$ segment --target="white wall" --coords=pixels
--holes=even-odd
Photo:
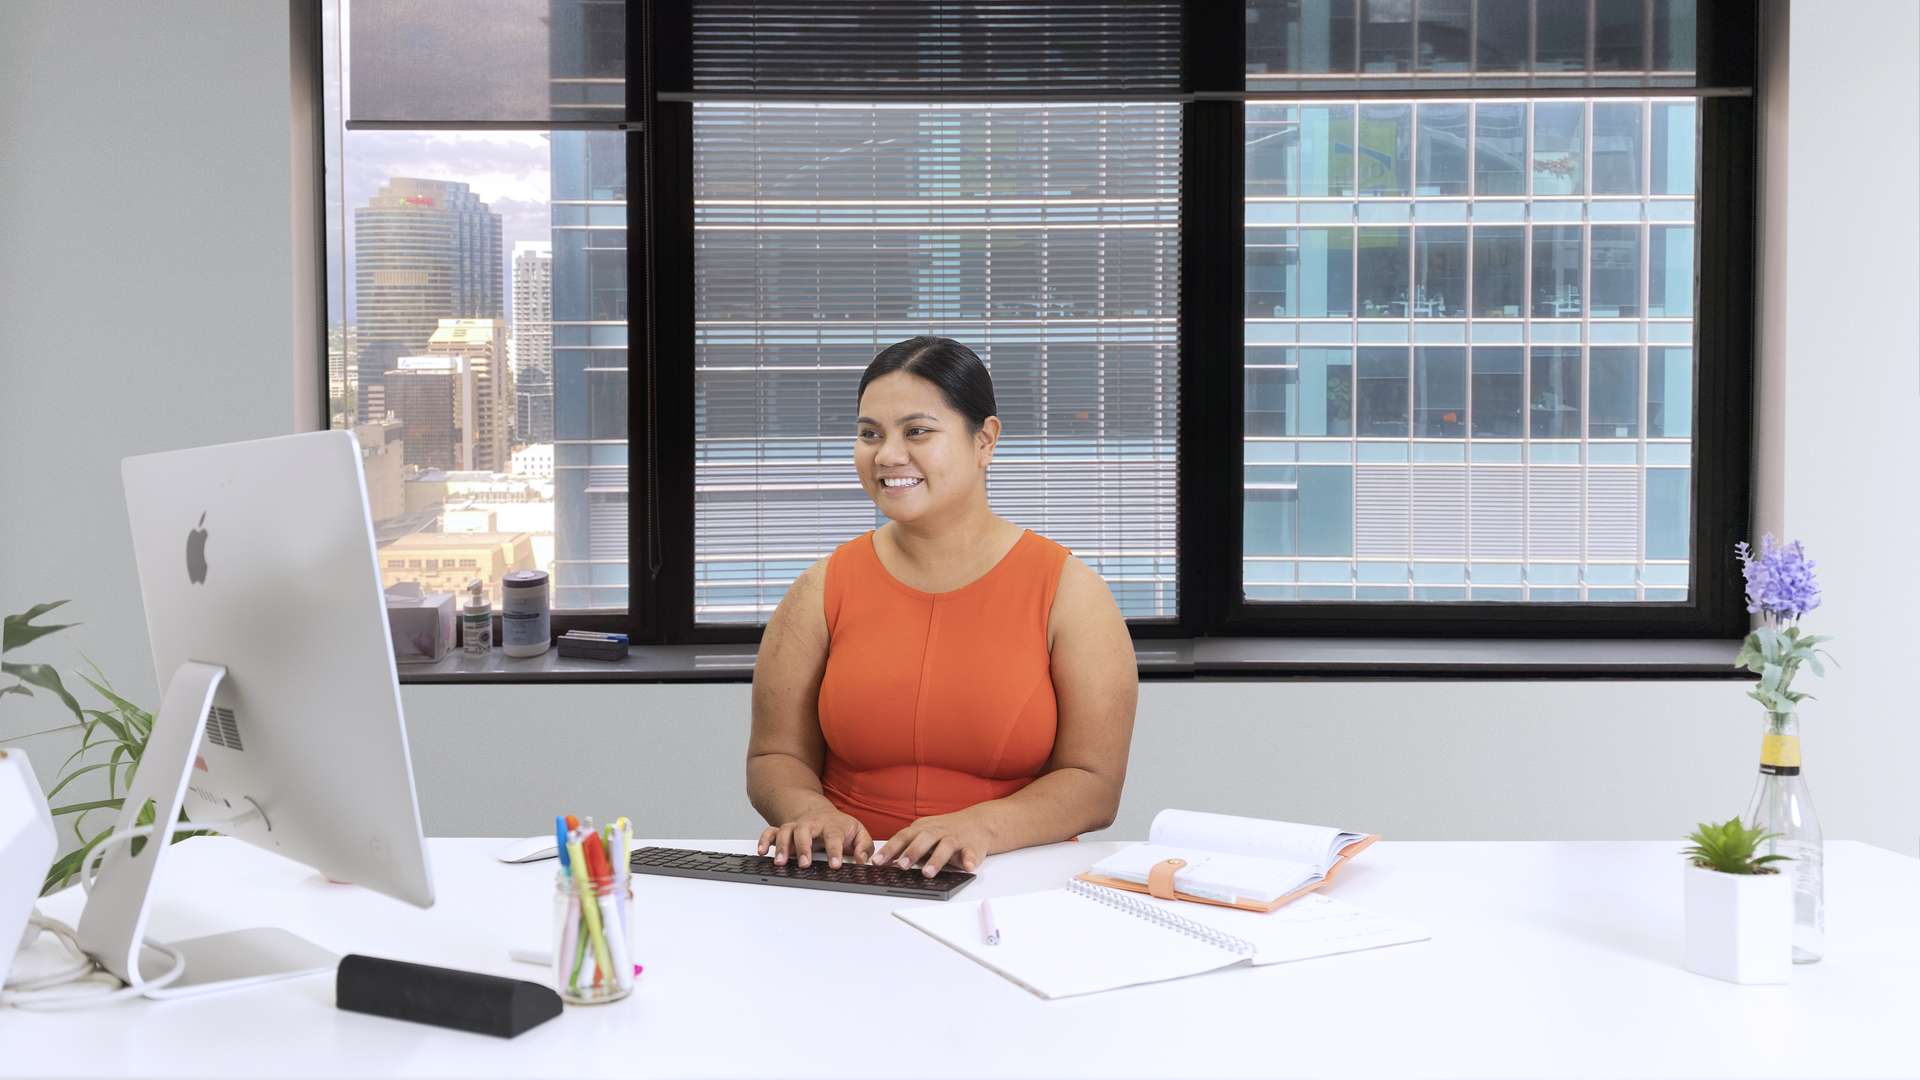
[[[1794,8],[1790,29],[1785,242],[1772,256],[1785,275],[1784,336],[1764,358],[1763,383],[1776,393],[1769,405],[1781,472],[1775,499],[1761,503],[1758,526],[1801,539],[1818,565],[1826,601],[1805,623],[1815,632],[1835,634],[1834,653],[1843,666],[1811,689],[1820,699],[1803,705],[1803,735],[1815,804],[1830,834],[1868,838],[1911,854],[1920,831],[1920,711],[1913,677],[1920,668],[1920,576],[1912,566],[1920,527],[1915,478],[1920,472],[1920,99],[1920,7],[1907,0],[1851,0],[1847,4],[1803,3]]]
[[[290,430],[288,169],[286,11],[278,4],[192,2],[154,7],[32,0],[0,7],[0,282],[0,610],[64,595],[88,626],[43,651],[64,664],[81,645],[137,700],[155,700],[116,471],[121,455]],[[1792,133],[1784,402],[1769,402],[1787,441],[1759,480],[1784,509],[1778,527],[1809,542],[1826,578],[1829,600],[1812,624],[1836,634],[1843,664],[1807,712],[1808,773],[1830,837],[1867,839],[1910,853],[1920,832],[1920,787],[1909,780],[1920,742],[1904,678],[1916,660],[1904,624],[1920,597],[1900,562],[1917,531],[1910,502],[1913,441],[1895,437],[1914,413],[1917,367],[1915,10],[1901,0],[1803,6],[1793,22],[1792,115],[1815,118]],[[1677,837],[1697,819],[1740,811],[1750,787],[1760,716],[1735,683],[1188,682],[1145,685],[1119,834],[1140,835],[1153,810],[1170,803],[1338,822],[1401,837]],[[404,691],[424,817],[435,834],[534,833],[558,805],[596,814],[629,813],[654,835],[743,835],[755,824],[741,792],[747,689],[734,686],[410,687]],[[0,741],[59,716],[13,697],[0,703]],[[45,775],[65,753],[64,734],[27,740]]]
[[[1152,682],[1143,686],[1127,786],[1113,835],[1142,836],[1155,810],[1172,805],[1340,823],[1403,838],[1658,838],[1678,836],[1704,817],[1738,813],[1751,788],[1759,722],[1735,683]],[[404,694],[423,816],[432,834],[533,835],[559,807],[604,818],[626,813],[657,836],[752,835],[758,824],[742,793],[749,689],[743,685],[662,686],[408,687]]]
[[[71,667],[84,648],[135,701],[157,701],[118,471],[124,455],[287,432],[294,422],[294,260],[291,219],[289,8],[286,3],[198,0],[156,6],[32,0],[0,4],[0,442],[0,611],[16,612],[42,600],[70,599],[58,616],[86,623],[22,655]],[[0,703],[0,738],[62,722],[64,710],[10,696]],[[36,772],[46,780],[65,756],[63,737],[27,741]]]

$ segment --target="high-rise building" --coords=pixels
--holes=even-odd
[[[553,437],[552,319],[552,245],[548,242],[521,241],[515,243],[512,267],[511,355],[515,386],[515,441],[519,443],[550,443]]]
[[[364,421],[369,415],[368,387],[396,367],[397,358],[422,354],[442,317],[501,319],[503,306],[501,219],[463,183],[400,177],[390,179],[355,215],[354,255],[359,402],[355,416]],[[395,408],[392,395],[387,395],[387,408]]]
[[[477,408],[474,373],[460,356],[405,356],[396,361],[396,367],[382,373],[381,382],[387,407],[400,419],[405,465],[444,470],[469,468],[473,458]]]
[[[357,411],[358,361],[358,341],[357,330],[353,325],[329,327],[328,340],[329,413],[345,413],[350,416],[367,415]]]
[[[624,608],[629,600],[628,539],[629,535],[627,318],[628,308],[626,207],[627,203],[626,136],[617,132],[560,130],[552,133],[552,201],[579,211],[578,224],[554,223],[553,314],[555,544],[554,603],[557,609]]]
[[[460,358],[472,384],[474,414],[470,436],[471,454],[460,468],[500,472],[508,470],[513,414],[513,380],[507,369],[502,347],[505,339],[504,323],[496,319],[442,319],[430,338],[426,351],[429,356]]]
[[[403,426],[398,420],[378,420],[356,426],[353,430],[361,449],[362,466],[367,492],[370,518],[377,522],[399,517],[404,513],[404,463]]]

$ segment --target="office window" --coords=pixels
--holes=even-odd
[[[560,623],[633,630],[645,641],[749,641],[803,567],[881,520],[856,485],[849,446],[857,374],[881,346],[923,332],[971,343],[993,369],[1006,431],[991,479],[995,509],[1064,543],[1106,577],[1127,616],[1201,634],[1323,616],[1344,633],[1396,632],[1407,604],[1497,601],[1458,617],[1568,628],[1587,615],[1537,605],[1622,600],[1696,602],[1725,618],[1732,610],[1689,562],[1701,542],[1719,543],[1742,498],[1722,388],[1743,378],[1741,233],[1751,199],[1731,165],[1750,134],[1751,73],[1733,69],[1752,28],[1684,0],[1248,0],[1241,11],[1165,0],[985,0],[885,5],[893,48],[862,47],[878,9],[827,9],[803,0],[693,0],[687,22],[631,23],[641,6],[608,0],[474,6],[451,0],[363,5],[350,26],[326,0],[331,421],[361,430],[384,572],[417,581],[427,554],[471,577],[438,533],[493,531],[507,560],[552,569]],[[1220,452],[1222,376],[1245,397],[1239,474],[1178,459],[1180,442]],[[1177,567],[1231,567],[1239,544],[1238,594],[1179,597],[1213,583]],[[1245,77],[1188,62],[1238,38],[1246,45]],[[622,54],[629,39],[662,59],[655,99]],[[1178,530],[1181,510],[1224,500],[1244,516]],[[1218,170],[1243,137],[1244,207]],[[405,320],[442,307],[424,336]],[[1239,311],[1243,343],[1221,341]],[[1183,401],[1182,373],[1206,395]]]
[[[1247,106],[1246,484],[1242,593],[1248,601],[1600,601],[1688,596],[1698,111],[1694,103],[1654,97],[1539,100],[1250,102]],[[1311,186],[1300,183],[1299,156],[1256,151],[1310,108],[1318,119],[1312,143],[1353,147],[1353,158],[1319,153]],[[1578,38],[1549,36],[1541,63],[1586,63],[1584,15]],[[1596,26],[1592,44],[1624,47],[1631,19]],[[1484,65],[1503,52],[1484,36],[1494,4],[1478,4]]]
[[[1064,545],[1105,577],[1128,617],[1175,615],[1175,494],[1177,490],[1180,109],[1163,105],[711,104],[695,106],[695,616],[702,623],[763,623],[795,575],[839,544],[883,522],[854,475],[852,447],[858,376],[880,348],[919,333],[947,335],[974,347],[991,370],[1004,431],[989,479],[995,511]],[[1322,313],[1351,306],[1327,286],[1336,276],[1351,296],[1351,230],[1263,229],[1247,276],[1248,315]],[[1272,135],[1273,184],[1291,191],[1306,182],[1297,131]],[[1279,365],[1256,381],[1266,425],[1290,423]]]
[[[505,570],[538,568],[552,573],[555,610],[627,608],[627,133],[591,127],[620,122],[624,106],[623,5],[570,0],[482,9],[446,3],[344,5],[328,0],[322,9],[326,80],[325,110],[329,424],[360,438],[377,543],[383,551],[428,548],[442,532],[470,532],[513,554],[482,577],[495,597]],[[479,570],[475,560],[384,559],[387,585],[441,569]],[[477,64],[470,44],[483,31],[520,47],[493,49]]]
[[[1414,435],[1418,438],[1459,438],[1465,435],[1468,395],[1467,350],[1460,347],[1421,347],[1414,350]]]

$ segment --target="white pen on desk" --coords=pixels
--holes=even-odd
[[[994,917],[989,901],[983,900],[979,906],[983,942],[987,945],[996,946],[1001,942],[1001,934]]]

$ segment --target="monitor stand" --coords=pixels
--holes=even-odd
[[[144,982],[162,977],[173,965],[171,957],[144,945],[154,878],[170,844],[164,829],[177,822],[217,687],[227,672],[223,666],[187,660],[169,682],[117,822],[116,834],[134,828],[142,805],[153,801],[155,829],[135,856],[131,842],[109,842],[76,931],[79,944],[103,968],[129,984],[136,969]],[[184,972],[168,986],[147,992],[152,997],[185,996],[336,969],[339,956],[281,929],[246,929],[165,944],[184,959]],[[224,893],[215,882],[200,894],[214,900]]]

